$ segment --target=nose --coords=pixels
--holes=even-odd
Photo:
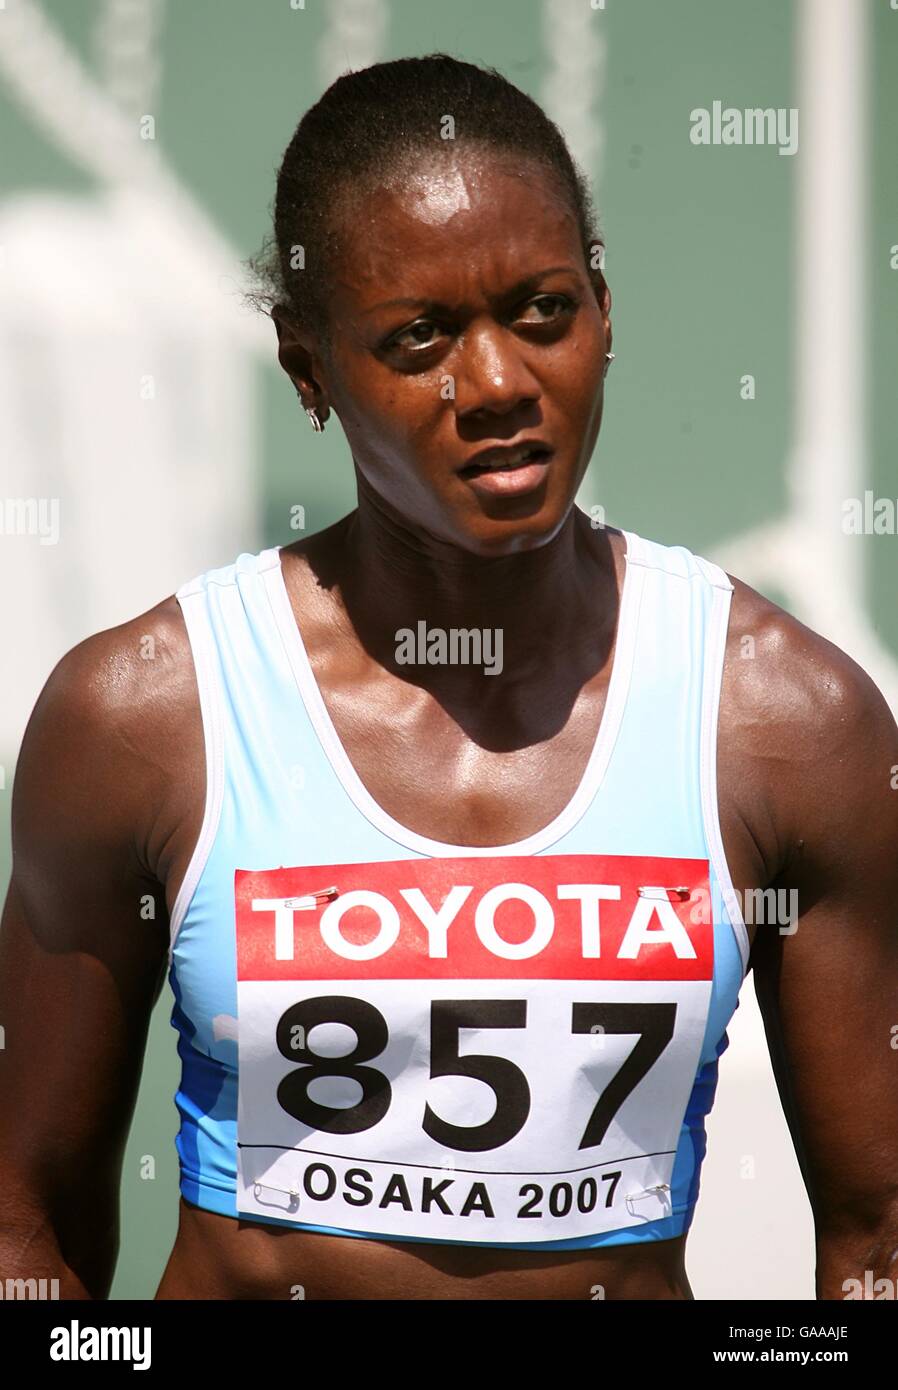
[[[455,406],[458,417],[476,416],[482,413],[506,414],[523,404],[535,403],[541,396],[540,384],[524,360],[520,341],[510,331],[495,323],[477,329],[470,325],[465,338],[465,349],[455,382]]]

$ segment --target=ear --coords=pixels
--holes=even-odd
[[[315,337],[309,332],[298,327],[288,308],[283,303],[272,306],[271,316],[275,324],[278,340],[278,360],[297,390],[304,408],[314,407],[322,424],[327,420],[330,410],[322,363]]]
[[[597,269],[593,272],[592,283],[596,298],[602,317],[606,342],[605,350],[610,351],[612,347],[611,302],[611,293],[603,272]]]

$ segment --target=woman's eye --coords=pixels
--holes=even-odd
[[[531,323],[544,323],[553,322],[574,307],[574,302],[565,295],[555,294],[546,294],[533,299],[526,307],[520,318]],[[532,310],[536,310],[536,316],[525,320],[525,314]]]
[[[390,346],[402,347],[414,351],[433,345],[439,333],[439,326],[430,320],[419,320],[390,340]]]
[[[514,321],[534,325],[557,325],[576,308],[576,301],[564,294],[545,294],[536,297],[528,303]],[[440,324],[432,320],[420,319],[389,339],[386,345],[388,349],[399,349],[413,355],[436,345],[445,332]]]

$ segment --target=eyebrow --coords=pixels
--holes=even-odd
[[[540,282],[550,275],[560,273],[578,274],[574,265],[559,265],[545,268],[521,279],[494,298],[498,300],[509,300],[537,287]],[[369,315],[384,309],[396,307],[413,308],[418,307],[429,311],[448,314],[453,310],[446,302],[421,297],[401,297],[379,303],[363,313]]]

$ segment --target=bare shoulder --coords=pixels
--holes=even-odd
[[[17,765],[13,799],[14,852],[33,829],[74,848],[78,840],[132,846],[137,859],[191,725],[199,718],[195,677],[187,632],[177,599],[171,594],[151,608],[125,622],[88,636],[66,652],[51,671],[29,717]]]
[[[884,809],[893,820],[898,810],[898,795],[892,786],[898,760],[898,728],[883,694],[868,673],[842,649],[731,574],[733,591],[721,697],[719,745],[721,764],[743,783],[743,793],[766,820],[782,864],[797,844],[819,845],[852,815],[869,814],[871,803]]]
[[[117,741],[133,755],[150,755],[146,737],[151,725],[163,722],[166,712],[172,713],[188,688],[193,676],[188,635],[177,599],[172,594],[148,610],[123,623],[94,633],[70,648],[51,671],[35,705],[29,724],[44,723],[52,716],[62,731],[80,732],[78,742],[92,732],[103,732],[109,745]]]
[[[823,741],[834,747],[863,727],[868,737],[887,736],[896,726],[884,696],[868,673],[841,648],[731,574],[734,587],[728,637],[725,674],[733,700],[747,712],[753,711],[768,722],[771,739],[786,735],[798,741],[800,753],[821,755]]]

